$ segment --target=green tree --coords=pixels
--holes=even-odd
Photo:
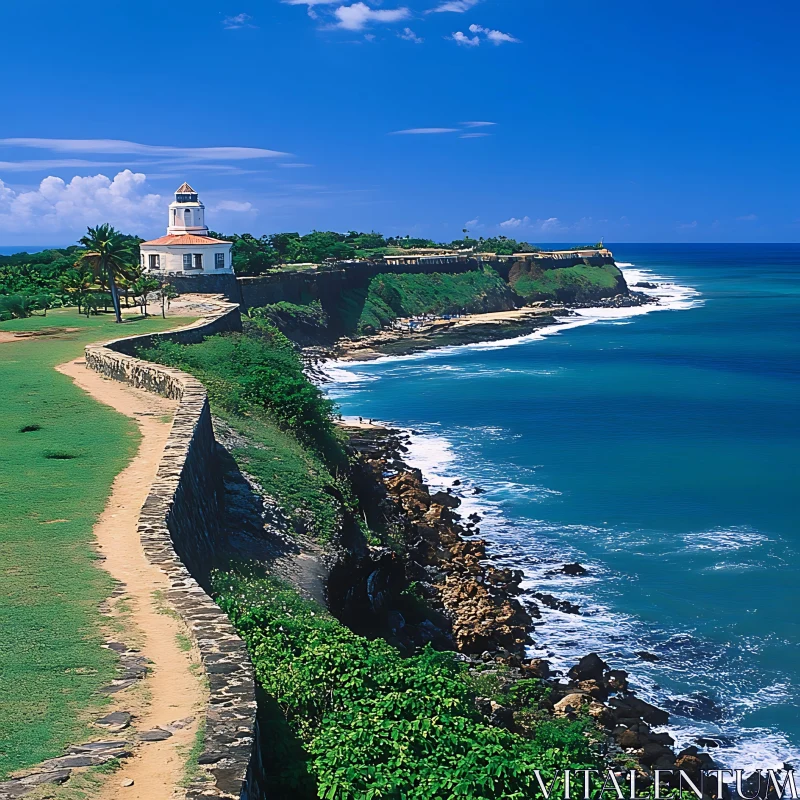
[[[163,283],[160,288],[159,296],[160,295],[162,313],[162,317],[165,318],[166,312],[169,308],[171,301],[179,296],[177,289],[172,285],[168,283]]]
[[[137,303],[141,307],[143,316],[148,316],[147,312],[148,296],[152,293],[157,292],[161,287],[161,283],[156,279],[146,275],[141,275],[134,283],[131,288]]]
[[[85,247],[87,251],[83,258],[93,265],[97,273],[105,278],[111,294],[115,314],[116,322],[122,323],[121,310],[117,285],[117,278],[126,274],[134,262],[134,255],[131,238],[125,236],[107,223],[105,223],[94,228],[88,228],[86,235],[79,240],[81,245]]]
[[[0,315],[9,318],[9,317],[22,319],[31,316],[34,306],[32,299],[24,295],[17,295],[0,296]]]
[[[84,296],[89,290],[92,284],[90,271],[86,265],[79,262],[76,267],[67,271],[59,280],[59,285],[62,292],[70,298],[74,300],[78,308],[78,313],[81,313],[82,300]]]

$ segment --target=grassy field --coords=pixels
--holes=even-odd
[[[112,579],[98,567],[92,545],[92,527],[104,505],[114,477],[131,459],[138,442],[136,423],[93,400],[53,367],[80,355],[85,344],[117,336],[173,328],[190,320],[152,318],[115,325],[111,314],[86,318],[67,308],[39,317],[0,323],[0,332],[56,329],[52,333],[0,344],[0,610],[0,776],[61,753],[64,746],[86,734],[87,710],[101,702],[96,690],[113,678],[115,660],[110,651],[99,647],[103,639],[98,605],[109,593]]]

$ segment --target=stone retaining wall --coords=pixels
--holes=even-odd
[[[139,533],[147,558],[169,577],[171,587],[166,598],[190,628],[198,645],[209,685],[209,698],[206,712],[204,749],[199,761],[206,775],[187,789],[189,800],[232,798],[254,799],[260,795],[257,776],[248,776],[255,735],[256,699],[252,667],[245,646],[226,616],[205,591],[209,573],[223,547],[220,537],[220,521],[223,510],[222,480],[206,390],[198,380],[184,372],[137,359],[130,354],[139,346],[150,346],[157,338],[189,343],[222,330],[242,329],[238,306],[220,303],[220,313],[176,331],[127,338],[85,348],[87,366],[101,374],[179,401],[172,428],[155,480],[139,516]]]

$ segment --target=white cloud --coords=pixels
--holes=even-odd
[[[520,218],[513,217],[498,224],[501,229],[522,229],[546,233],[563,232],[569,230],[569,226],[562,223],[558,217],[552,217],[545,219],[538,219],[534,221],[528,216]]]
[[[567,226],[563,225],[557,217],[552,217],[545,220],[536,220],[540,231],[544,233],[549,232],[563,231],[568,229]]]
[[[404,7],[396,9],[372,9],[363,2],[358,2],[348,6],[341,6],[334,11],[338,20],[337,27],[347,30],[357,31],[361,30],[370,23],[389,23],[399,21],[410,16],[409,9]]]
[[[309,168],[314,166],[312,164],[295,162],[285,162],[277,165],[281,168],[291,169],[302,168]]]
[[[461,134],[459,138],[463,139],[467,139],[482,138],[491,136],[491,134],[485,133],[474,132],[468,133]]]
[[[242,213],[247,212],[256,211],[250,202],[240,202],[228,200],[223,200],[216,204],[213,210],[218,211],[224,211]]]
[[[469,121],[460,123],[464,127],[468,128],[472,128],[487,127],[496,125],[498,123],[486,121]]]
[[[455,31],[450,38],[460,45],[465,46],[472,47],[480,45],[480,39],[478,36],[470,37],[466,36],[462,31]]]
[[[489,41],[496,45],[499,45],[505,43],[518,43],[521,41],[509,34],[496,30],[489,29],[475,24],[471,24],[469,29],[472,34],[483,34],[486,38]]]
[[[457,132],[457,129],[453,128],[436,128],[433,127],[429,128],[417,128],[395,131],[390,135],[427,135],[444,134]]]
[[[479,218],[477,216],[476,218],[468,221],[464,223],[464,227],[468,229],[478,226],[479,222]]]
[[[406,26],[401,33],[398,33],[399,38],[412,42],[416,44],[420,44],[424,42],[423,38],[417,36],[413,30]]]
[[[499,224],[501,228],[508,229],[515,229],[521,227],[528,227],[530,224],[530,218],[526,216],[522,218],[517,218],[513,217]]]
[[[447,0],[436,7],[431,9],[427,13],[449,12],[462,13],[469,10],[480,2],[480,0]]]
[[[310,7],[318,5],[331,5],[335,3],[340,2],[340,0],[282,0],[283,3],[291,5],[305,5]]]
[[[77,159],[55,159],[43,160],[0,161],[0,171],[33,172],[53,169],[92,168],[100,168],[113,167],[124,168],[126,164],[115,162],[93,161]]]
[[[678,225],[678,229],[693,229],[698,227],[698,220],[694,220],[689,223],[682,223]]]
[[[738,222],[739,221],[754,221],[757,219],[757,215],[753,213],[752,213],[737,217]]]
[[[2,138],[0,142],[0,146],[43,149],[58,152],[104,154],[142,155],[208,159],[239,160],[243,159],[283,157],[290,154],[273,150],[249,147],[181,147],[149,145],[121,140],[101,139],[60,139],[38,138]]]
[[[249,21],[253,18],[249,14],[243,13],[223,18],[223,27],[227,30],[234,30],[244,28],[257,28]]]
[[[143,229],[153,229],[157,221],[165,221],[167,201],[158,194],[147,193],[145,188],[146,176],[127,169],[118,173],[113,179],[101,174],[85,177],[75,176],[67,183],[60,178],[51,176],[44,178],[35,190],[17,192],[8,187],[0,179],[0,231],[15,233],[30,231],[48,234],[60,232],[82,235],[86,227],[108,222],[124,231],[133,232]]]

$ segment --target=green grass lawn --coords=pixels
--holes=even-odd
[[[115,657],[101,646],[103,620],[97,606],[110,593],[111,579],[98,565],[92,546],[92,527],[105,504],[114,476],[124,468],[135,451],[140,436],[134,422],[92,399],[53,367],[79,355],[86,344],[118,336],[161,330],[188,323],[190,319],[135,319],[116,326],[111,315],[85,318],[72,309],[62,309],[37,317],[0,323],[0,331],[41,330],[45,328],[76,328],[80,330],[0,343],[0,604],[0,776],[61,753],[64,746],[87,735],[88,710],[103,702],[96,691],[114,676]]]

